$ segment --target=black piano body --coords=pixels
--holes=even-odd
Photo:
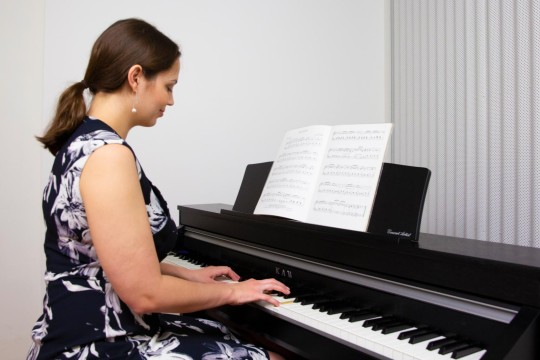
[[[291,286],[293,293],[304,288],[316,289],[332,298],[369,306],[382,314],[429,327],[449,336],[456,336],[484,349],[482,359],[540,359],[540,249],[426,234],[422,233],[416,241],[307,224],[280,218],[239,213],[231,210],[231,206],[223,204],[178,206],[181,233],[177,251],[193,258],[202,258],[206,263],[229,265],[244,277],[276,277]],[[338,335],[329,335],[293,320],[282,318],[258,306],[224,306],[209,311],[205,314],[226,323],[234,329],[292,358],[305,359],[387,359],[392,357],[345,341]]]

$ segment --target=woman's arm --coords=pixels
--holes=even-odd
[[[216,281],[216,278],[225,277],[235,281],[239,281],[240,276],[233,271],[230,267],[224,266],[210,266],[195,270],[191,269],[187,269],[176,265],[162,262],[160,265],[162,274],[169,275],[192,281],[201,282],[212,283]]]
[[[280,304],[266,292],[277,291],[287,294],[289,290],[285,285],[275,279],[249,280],[234,284],[214,282],[208,283],[190,281],[174,276],[163,274],[155,249],[133,155],[129,149],[122,145],[110,144],[97,149],[88,159],[81,176],[80,187],[92,239],[100,262],[108,278],[119,297],[136,313],[163,312],[174,312],[183,313],[207,309],[226,304],[239,304],[260,300],[267,301],[277,306]]]

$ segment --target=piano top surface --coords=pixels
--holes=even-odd
[[[481,296],[488,296],[496,300],[540,307],[540,249],[515,245],[421,233],[418,242],[388,237],[380,235],[315,225],[274,217],[233,212],[231,204],[207,204],[179,206],[180,224],[244,241],[316,259],[348,268],[366,270],[370,272],[458,290]]]

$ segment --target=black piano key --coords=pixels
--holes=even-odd
[[[319,309],[319,311],[323,312],[327,312],[337,307],[343,306],[343,301],[341,300],[332,300],[325,303],[320,304]]]
[[[407,323],[399,323],[397,324],[384,326],[382,330],[382,334],[390,334],[408,329],[412,327],[412,325]]]
[[[330,300],[326,297],[323,297],[319,296],[317,297],[305,298],[301,301],[300,302],[301,305],[316,305],[325,302],[329,301]],[[318,308],[318,306],[314,308],[314,309]]]
[[[429,343],[428,342],[427,349],[431,351],[439,349],[444,346],[455,343],[456,342],[456,338],[454,337],[446,337],[446,338],[438,340],[433,341]]]
[[[339,313],[343,313],[348,311],[352,311],[356,309],[355,306],[351,305],[343,304],[342,305],[338,305],[333,307],[326,312],[330,315],[338,314]]]
[[[314,300],[312,303],[312,309],[323,311],[320,309],[324,309],[324,306],[329,303],[335,302],[335,300],[327,298],[322,298],[318,300]]]
[[[393,320],[391,320],[377,323],[377,324],[372,327],[372,330],[376,331],[381,330],[383,330],[388,327],[399,325],[403,325],[403,321],[395,319]]]
[[[467,347],[460,349],[454,351],[451,356],[454,359],[459,359],[466,356],[473,354],[480,351],[484,350],[481,346],[472,345]]]
[[[341,315],[340,314],[340,319],[347,319],[354,315],[358,314],[362,314],[368,312],[373,312],[373,310],[369,308],[356,308],[356,309],[348,311],[343,311]]]
[[[380,317],[381,316],[375,313],[366,311],[367,312],[360,313],[353,315],[351,315],[348,319],[349,322],[356,322],[370,319],[378,317]]]
[[[372,327],[377,325],[381,323],[386,323],[395,320],[395,318],[391,316],[385,316],[375,319],[366,320],[362,325],[364,327]]]
[[[459,341],[455,342],[447,345],[441,346],[439,350],[439,354],[444,355],[451,353],[458,350],[466,348],[470,346],[470,344],[465,342]]]
[[[318,300],[325,296],[320,293],[309,293],[311,294],[299,295],[297,296],[294,301],[303,304],[301,305],[305,305],[310,304],[310,301],[314,300]]]
[[[417,326],[416,328],[408,331],[405,331],[399,334],[398,337],[399,340],[406,340],[412,337],[413,336],[415,336],[427,333],[433,330],[428,329],[426,326],[420,327]]]
[[[294,284],[292,284],[289,286],[291,290],[290,294],[286,295],[285,298],[289,299],[294,298],[294,299],[308,295],[313,295],[317,293],[316,291],[310,288],[302,287],[303,286],[298,286]]]
[[[437,337],[441,336],[441,334],[436,332],[428,332],[417,335],[411,336],[409,340],[410,345],[411,344],[416,344],[425,341],[433,339]]]

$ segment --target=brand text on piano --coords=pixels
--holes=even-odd
[[[278,266],[276,266],[275,269],[275,274],[276,274],[283,277],[291,278],[291,279],[293,278],[293,274],[292,271]]]

